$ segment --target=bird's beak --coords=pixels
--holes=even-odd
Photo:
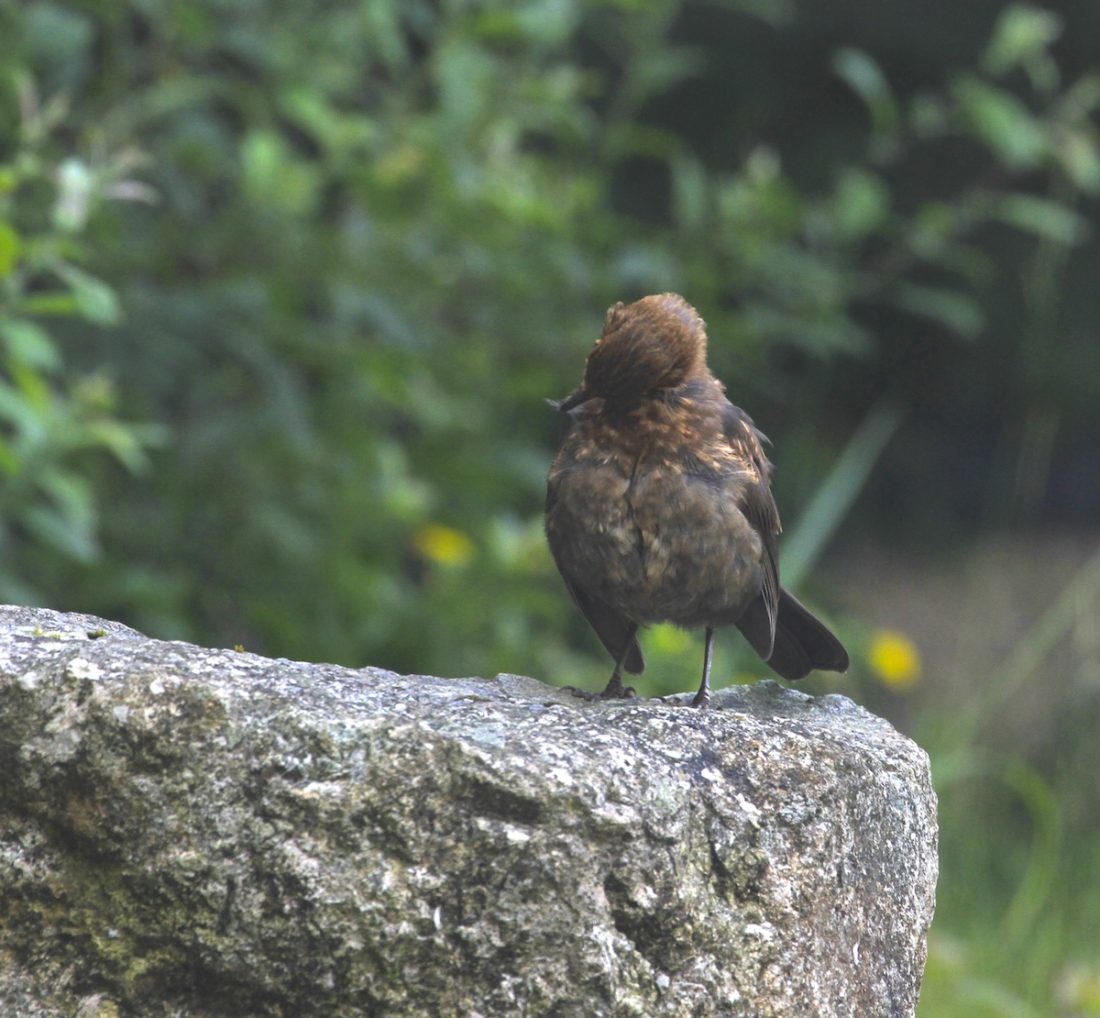
[[[556,404],[558,411],[564,413],[568,412],[592,398],[592,394],[590,393],[582,386],[569,396]]]

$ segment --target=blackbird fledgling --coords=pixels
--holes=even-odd
[[[764,661],[784,679],[800,679],[814,669],[845,671],[850,663],[844,647],[826,626],[780,585],[776,538],[781,525],[770,487],[771,466],[762,449],[763,436],[744,412],[730,403],[706,364],[706,326],[694,308],[677,294],[665,293],[609,308],[601,337],[588,356],[582,385],[557,405],[565,424],[562,440],[548,477],[546,531],[551,552],[574,600],[616,663],[602,698],[632,695],[622,684],[621,672],[642,673],[645,664],[638,641],[639,626],[664,620],[685,627],[706,627],[703,676],[692,706],[707,705],[715,627],[735,624]]]

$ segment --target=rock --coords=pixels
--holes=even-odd
[[[114,622],[35,609],[0,608],[0,1013],[22,1016],[564,1016],[902,1016],[914,1013],[937,872],[935,804],[925,753],[889,726],[839,695],[811,698],[767,682],[720,691],[703,713],[665,702],[588,703],[526,677],[443,679],[300,663],[152,640]]]

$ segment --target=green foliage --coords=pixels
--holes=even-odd
[[[30,79],[16,71],[0,87],[0,150],[8,155],[0,167],[0,477],[0,545],[9,563],[27,543],[64,563],[88,564],[98,556],[98,497],[88,473],[96,452],[106,452],[132,471],[145,466],[145,449],[156,429],[124,423],[114,415],[116,396],[109,374],[75,370],[66,365],[62,347],[50,324],[69,318],[81,323],[82,332],[118,325],[122,316],[114,290],[79,264],[94,257],[81,235],[99,202],[140,186],[123,178],[131,160],[126,152],[94,167],[73,156],[61,157],[55,137],[64,125],[68,106],[60,96],[43,105]],[[32,577],[4,567],[0,571],[0,596],[10,600],[28,600],[45,596]]]
[[[134,481],[99,467],[52,497],[69,515],[52,532],[89,566],[76,574],[29,554],[10,565],[12,581],[34,574],[148,628],[303,656],[468,672],[508,667],[558,674],[570,657],[557,634],[570,621],[536,531],[542,481],[556,423],[540,401],[570,389],[607,302],[663,288],[685,290],[711,321],[718,372],[736,378],[784,348],[820,360],[881,357],[867,321],[917,317],[945,339],[982,334],[991,256],[978,234],[993,222],[1064,248],[1087,235],[1074,196],[1090,188],[1093,97],[1082,83],[1063,90],[1048,54],[1059,20],[1031,7],[1008,8],[978,64],[936,89],[905,99],[868,52],[839,49],[833,68],[871,113],[867,150],[835,163],[821,187],[801,184],[775,147],[756,143],[732,166],[703,159],[695,137],[650,118],[646,109],[706,70],[706,50],[674,41],[680,3],[442,6],[339,2],[318,13],[289,3],[99,6],[42,1],[22,6],[15,21],[18,58],[53,110],[30,132],[45,140],[62,117],[75,144],[36,171],[57,189],[50,211],[54,286],[25,295],[36,314],[72,313],[105,330],[103,357],[69,356],[74,370],[109,365],[135,413],[167,426],[173,438],[150,477]],[[903,180],[905,166],[950,137],[970,145],[975,173],[924,195]],[[840,428],[789,473],[792,491],[818,484],[846,439]],[[107,524],[113,556],[96,559],[90,483],[109,485],[121,494]],[[17,318],[7,341],[45,372],[57,347]],[[656,164],[668,186],[643,213],[631,212],[631,177]],[[136,466],[143,440],[132,428],[98,426],[97,439]],[[442,526],[459,534],[470,550],[457,561],[436,557],[422,535]],[[842,513],[811,522],[806,545],[819,550]],[[0,266],[21,257],[18,235],[0,233]],[[1070,189],[1035,194],[1034,173],[1047,171]],[[130,180],[136,143],[149,155],[142,185]],[[1020,67],[1039,108],[1003,80]],[[160,198],[159,203],[103,206],[105,197]],[[87,229],[95,261],[70,249]],[[866,478],[874,449],[847,476]]]

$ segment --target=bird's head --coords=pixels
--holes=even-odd
[[[678,387],[706,369],[706,336],[704,323],[694,307],[676,293],[665,293],[645,297],[629,305],[619,302],[608,309],[601,337],[588,356],[582,386],[560,406],[565,411],[595,397],[604,399],[607,406],[627,410],[647,395]]]

